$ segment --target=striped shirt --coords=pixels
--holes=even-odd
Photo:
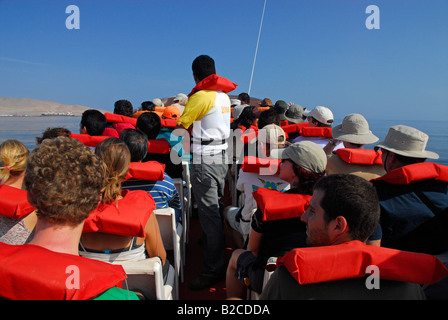
[[[182,219],[182,207],[180,198],[178,192],[172,179],[169,175],[165,173],[165,179],[161,181],[137,180],[128,180],[122,183],[122,189],[137,190],[144,190],[150,194],[154,200],[156,205],[156,209],[172,207],[175,210],[176,220],[181,223]]]

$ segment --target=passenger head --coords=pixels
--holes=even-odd
[[[25,145],[21,142],[17,140],[11,139],[13,140],[6,140],[0,144],[0,185],[4,184],[8,179],[12,177],[16,177],[21,175],[25,173],[26,167],[26,163],[29,155],[29,151]]]
[[[142,110],[147,111],[155,111],[155,104],[151,101],[145,101],[141,103]]]
[[[36,142],[37,144],[41,144],[43,140],[48,139],[55,138],[61,136],[70,137],[71,133],[71,131],[65,128],[61,127],[55,127],[53,128],[47,128],[43,133],[41,137],[36,137]]]
[[[238,98],[241,102],[241,104],[250,104],[250,97],[248,93],[240,93],[238,96]]]
[[[314,127],[332,127],[332,125],[334,121],[333,113],[332,112],[329,108],[321,106],[316,107],[310,111],[306,111],[305,110],[304,115],[308,117],[309,122],[309,126]]]
[[[173,100],[174,103],[177,103],[184,106],[188,103],[188,99],[189,99],[187,95],[183,93],[178,93]]]
[[[180,118],[181,114],[179,109],[175,106],[167,106],[163,112],[162,117],[164,119],[171,119],[176,120]]]
[[[269,109],[265,110],[260,113],[258,121],[258,125],[259,129],[261,129],[265,126],[269,124],[274,124],[280,127],[281,123],[280,116],[273,107]]]
[[[249,129],[251,125],[256,126],[258,125],[258,118],[260,114],[260,113],[259,109],[255,106],[246,106],[248,107],[244,107],[238,118],[234,121],[233,127],[242,126],[246,128],[247,129]]]
[[[156,139],[160,132],[161,128],[161,120],[159,116],[155,113],[153,112],[145,112],[147,113],[143,113],[138,117],[136,125],[137,125],[137,128],[146,134],[149,140],[151,140]]]
[[[85,133],[92,136],[101,136],[105,129],[107,124],[107,120],[103,113],[94,109],[90,109],[83,112],[81,119],[80,125],[81,133]],[[85,128],[85,132],[84,131]]]
[[[302,215],[301,220],[307,224],[307,244],[311,246],[321,246],[334,245],[353,240],[357,240],[365,242],[374,231],[377,226],[380,215],[380,206],[376,191],[371,183],[360,177],[350,174],[335,174],[324,177],[317,182],[315,186],[309,209]]]
[[[426,148],[429,138],[427,134],[415,128],[403,125],[397,125],[390,128],[384,141],[379,142],[375,147],[375,149],[381,148],[382,152],[382,159],[384,168],[387,172],[407,165],[426,161],[427,158],[432,159],[438,159],[439,155],[434,152],[426,150]]]
[[[323,176],[324,176],[327,163],[327,158],[325,153],[321,147],[313,142],[309,141],[302,141],[293,144],[279,151],[279,156],[282,160],[281,164],[279,177],[284,180],[290,183],[291,188],[297,189],[297,193],[311,195],[314,184]]]
[[[132,117],[133,115],[133,107],[131,102],[127,100],[119,100],[115,102],[114,107],[114,114],[124,115],[125,116]]]
[[[272,150],[281,149],[285,148],[286,140],[286,135],[283,129],[279,126],[272,124],[268,124],[258,131],[257,141],[259,150],[259,154],[263,157],[270,157]]]
[[[192,68],[193,74],[197,82],[201,81],[207,77],[213,74],[216,74],[215,65],[215,63],[213,59],[207,55],[201,55],[196,58],[195,59],[192,64]]]
[[[99,203],[102,189],[104,185],[104,172],[102,162],[91,150],[76,139],[61,136],[53,139],[46,139],[32,151],[29,158],[24,181],[28,195],[29,202],[37,209],[38,217],[60,225],[78,225],[89,216],[89,213],[95,209]]]
[[[147,153],[148,149],[148,139],[145,133],[141,132],[140,130],[134,129],[124,129],[120,135],[119,139],[123,141],[127,146],[130,152],[130,157],[131,155],[130,162],[138,162],[142,161],[145,157]]]
[[[105,187],[102,200],[103,203],[109,203],[115,200],[121,193],[121,184],[124,180],[129,170],[130,162],[130,153],[128,148],[125,143],[118,138],[111,137],[105,139],[98,144],[95,149],[95,153],[99,158],[103,160],[105,167]]]
[[[343,142],[345,148],[362,149],[365,144],[372,144],[380,140],[370,131],[368,121],[360,114],[353,113],[346,116],[343,120],[341,124],[335,126],[332,130],[332,134],[334,139],[338,140]]]

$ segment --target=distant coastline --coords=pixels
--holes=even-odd
[[[77,116],[81,116],[84,111],[90,109],[96,109],[102,112],[107,112],[107,111],[97,108],[78,105],[70,105],[52,101],[48,101],[26,98],[22,98],[0,97],[0,117],[28,117],[51,116],[66,116],[70,117]]]

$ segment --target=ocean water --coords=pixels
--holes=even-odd
[[[0,117],[0,142],[9,139],[16,139],[22,142],[31,150],[36,146],[36,137],[41,136],[42,132],[50,127],[64,127],[75,133],[79,133],[79,129],[80,117],[52,116],[43,116],[39,117]],[[429,135],[429,141],[426,149],[438,153],[440,158],[433,162],[448,166],[448,120],[444,121],[413,121],[391,120],[369,120],[370,130],[382,141],[385,137],[390,127],[394,125],[402,124],[417,128]],[[341,123],[343,119],[335,119],[335,124]],[[365,146],[371,149],[374,145]]]

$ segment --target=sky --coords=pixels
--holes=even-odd
[[[253,97],[297,103],[309,109],[321,104],[331,109],[338,120],[350,113],[361,113],[368,119],[448,120],[448,0],[258,0],[106,0],[0,0],[0,97],[30,98],[84,106],[112,111],[114,102],[126,98],[137,108],[143,101],[173,96],[181,92],[188,94],[194,86],[191,63],[198,55],[207,54],[215,60],[217,73],[239,85],[230,95],[247,92]],[[71,10],[65,11],[72,4],[79,9],[78,20]],[[79,21],[79,29],[67,28],[67,20],[70,26]],[[365,12],[370,5],[375,5],[378,10]],[[258,38],[265,3],[261,32]]]

